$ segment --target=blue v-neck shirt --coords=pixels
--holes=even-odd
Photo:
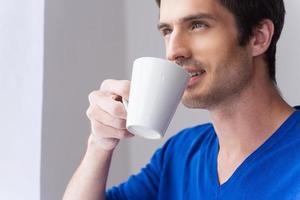
[[[211,124],[207,124],[185,129],[167,141],[165,145],[156,151],[151,160],[139,174],[131,176],[128,181],[107,191],[106,196],[107,200],[157,200],[190,200],[188,199],[202,200],[300,200],[300,111],[295,111],[281,126],[277,131],[242,163],[228,180],[220,186],[217,173],[217,156],[219,147],[218,140],[213,127]]]

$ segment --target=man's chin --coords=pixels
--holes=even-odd
[[[186,107],[192,109],[206,109],[206,107],[204,103],[203,102],[202,103],[200,99],[192,98],[185,98],[183,97],[181,101],[182,104]]]

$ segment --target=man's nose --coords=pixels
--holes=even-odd
[[[175,61],[179,58],[189,58],[191,55],[191,53],[188,39],[185,35],[181,33],[177,33],[173,32],[170,36],[169,40],[166,47],[167,59],[171,61]]]

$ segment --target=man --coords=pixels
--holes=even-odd
[[[185,199],[247,199],[251,200],[268,199],[300,199],[300,113],[286,103],[281,96],[276,86],[275,73],[275,60],[276,44],[283,26],[285,12],[283,0],[163,0],[157,2],[160,8],[159,29],[165,41],[168,59],[177,63],[190,73],[198,72],[189,82],[182,99],[183,104],[190,108],[209,109],[212,123],[185,129],[172,138],[160,149],[156,151],[150,162],[139,174],[130,177],[127,182],[106,191],[105,185],[111,158],[113,151],[120,139],[133,136],[125,129],[126,114],[119,97],[128,98],[130,81],[105,80],[102,84],[100,90],[90,94],[90,106],[87,113],[92,125],[92,132],[85,157],[69,184],[64,199],[137,199],[148,200],[159,199],[164,200]]]

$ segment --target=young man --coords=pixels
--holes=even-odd
[[[281,199],[300,199],[300,113],[286,103],[281,96],[276,86],[275,75],[275,60],[276,44],[283,26],[285,13],[283,0],[163,0],[158,2],[160,9],[159,29],[164,37],[168,59],[177,63],[190,73],[197,74],[189,82],[182,99],[183,104],[190,108],[209,109],[212,123],[185,129],[172,138],[160,149],[156,151],[150,162],[139,174],[130,177],[128,181],[105,192],[105,185],[112,153],[119,140],[133,136],[125,130],[126,113],[119,97],[128,98],[130,81],[105,80],[99,90],[90,94],[90,106],[87,113],[92,125],[92,132],[85,157],[69,184],[64,199],[133,199],[148,200],[159,199],[163,200],[188,199],[247,199],[252,200]]]

